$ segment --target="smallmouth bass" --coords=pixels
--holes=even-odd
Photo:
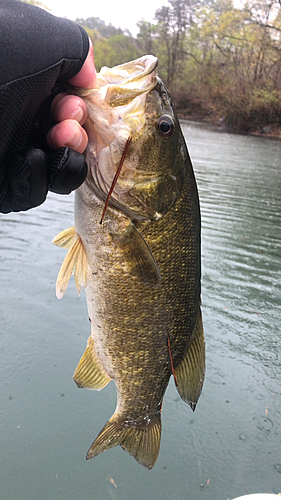
[[[172,374],[180,397],[194,410],[202,389],[205,369],[205,347],[200,305],[200,210],[196,183],[189,155],[170,95],[157,74],[157,59],[153,56],[144,56],[136,60],[113,68],[103,68],[98,75],[99,88],[91,90],[75,90],[86,102],[89,117],[85,125],[90,140],[85,154],[89,169],[87,179],[75,194],[75,226],[62,232],[54,239],[54,243],[68,250],[57,279],[57,296],[61,299],[73,272],[78,293],[85,286],[91,331],[86,350],[77,367],[73,377],[78,387],[100,390],[113,378],[117,391],[117,406],[115,412],[94,441],[86,455],[89,459],[118,444],[144,466],[151,470],[157,459],[160,445],[162,400]]]

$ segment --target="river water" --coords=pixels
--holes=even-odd
[[[163,427],[160,454],[154,469],[148,472],[118,446],[88,462],[84,459],[87,449],[115,409],[116,393],[113,382],[100,392],[78,390],[71,377],[83,351],[90,331],[84,293],[78,298],[72,281],[62,301],[55,298],[55,280],[65,252],[51,244],[51,240],[57,233],[73,224],[73,195],[66,197],[50,194],[44,205],[28,212],[1,216],[0,265],[1,286],[0,293],[0,500],[165,500],[226,500],[245,494],[258,492],[281,493],[281,296],[281,142],[268,139],[220,133],[186,121],[182,125],[193,162],[201,201],[202,223],[202,305],[207,351],[207,367],[205,384],[195,413],[179,398],[172,379],[165,396],[162,415]]]

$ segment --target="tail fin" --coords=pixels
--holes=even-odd
[[[157,420],[147,426],[142,428],[115,421],[113,416],[106,424],[93,443],[88,451],[86,458],[88,460],[94,457],[112,447],[119,445],[132,456],[142,465],[151,470],[154,465],[158,456],[160,447],[161,431],[161,425],[160,414]]]

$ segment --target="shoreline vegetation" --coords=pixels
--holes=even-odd
[[[264,126],[256,127],[252,130],[245,130],[224,124],[224,119],[215,115],[211,116],[205,116],[185,113],[184,110],[177,109],[177,113],[179,120],[204,124],[215,130],[223,132],[245,135],[250,135],[260,137],[265,137],[273,139],[281,139],[281,126],[277,124],[272,124]]]
[[[171,93],[180,118],[210,123],[224,130],[241,133],[281,138],[281,8],[279,0],[243,0],[239,8],[235,7],[232,0],[169,0],[168,6],[164,6],[155,11],[155,23],[150,23],[142,19],[137,25],[139,30],[135,38],[129,31],[116,28],[111,24],[107,25],[100,18],[77,19],[76,22],[85,28],[94,45],[95,60],[98,71],[103,66],[114,66],[150,53],[158,57],[159,63],[159,75]]]

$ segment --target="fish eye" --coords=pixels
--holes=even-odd
[[[160,136],[164,138],[169,138],[173,135],[175,128],[175,124],[173,118],[168,115],[163,115],[158,119],[157,124],[157,130]]]

